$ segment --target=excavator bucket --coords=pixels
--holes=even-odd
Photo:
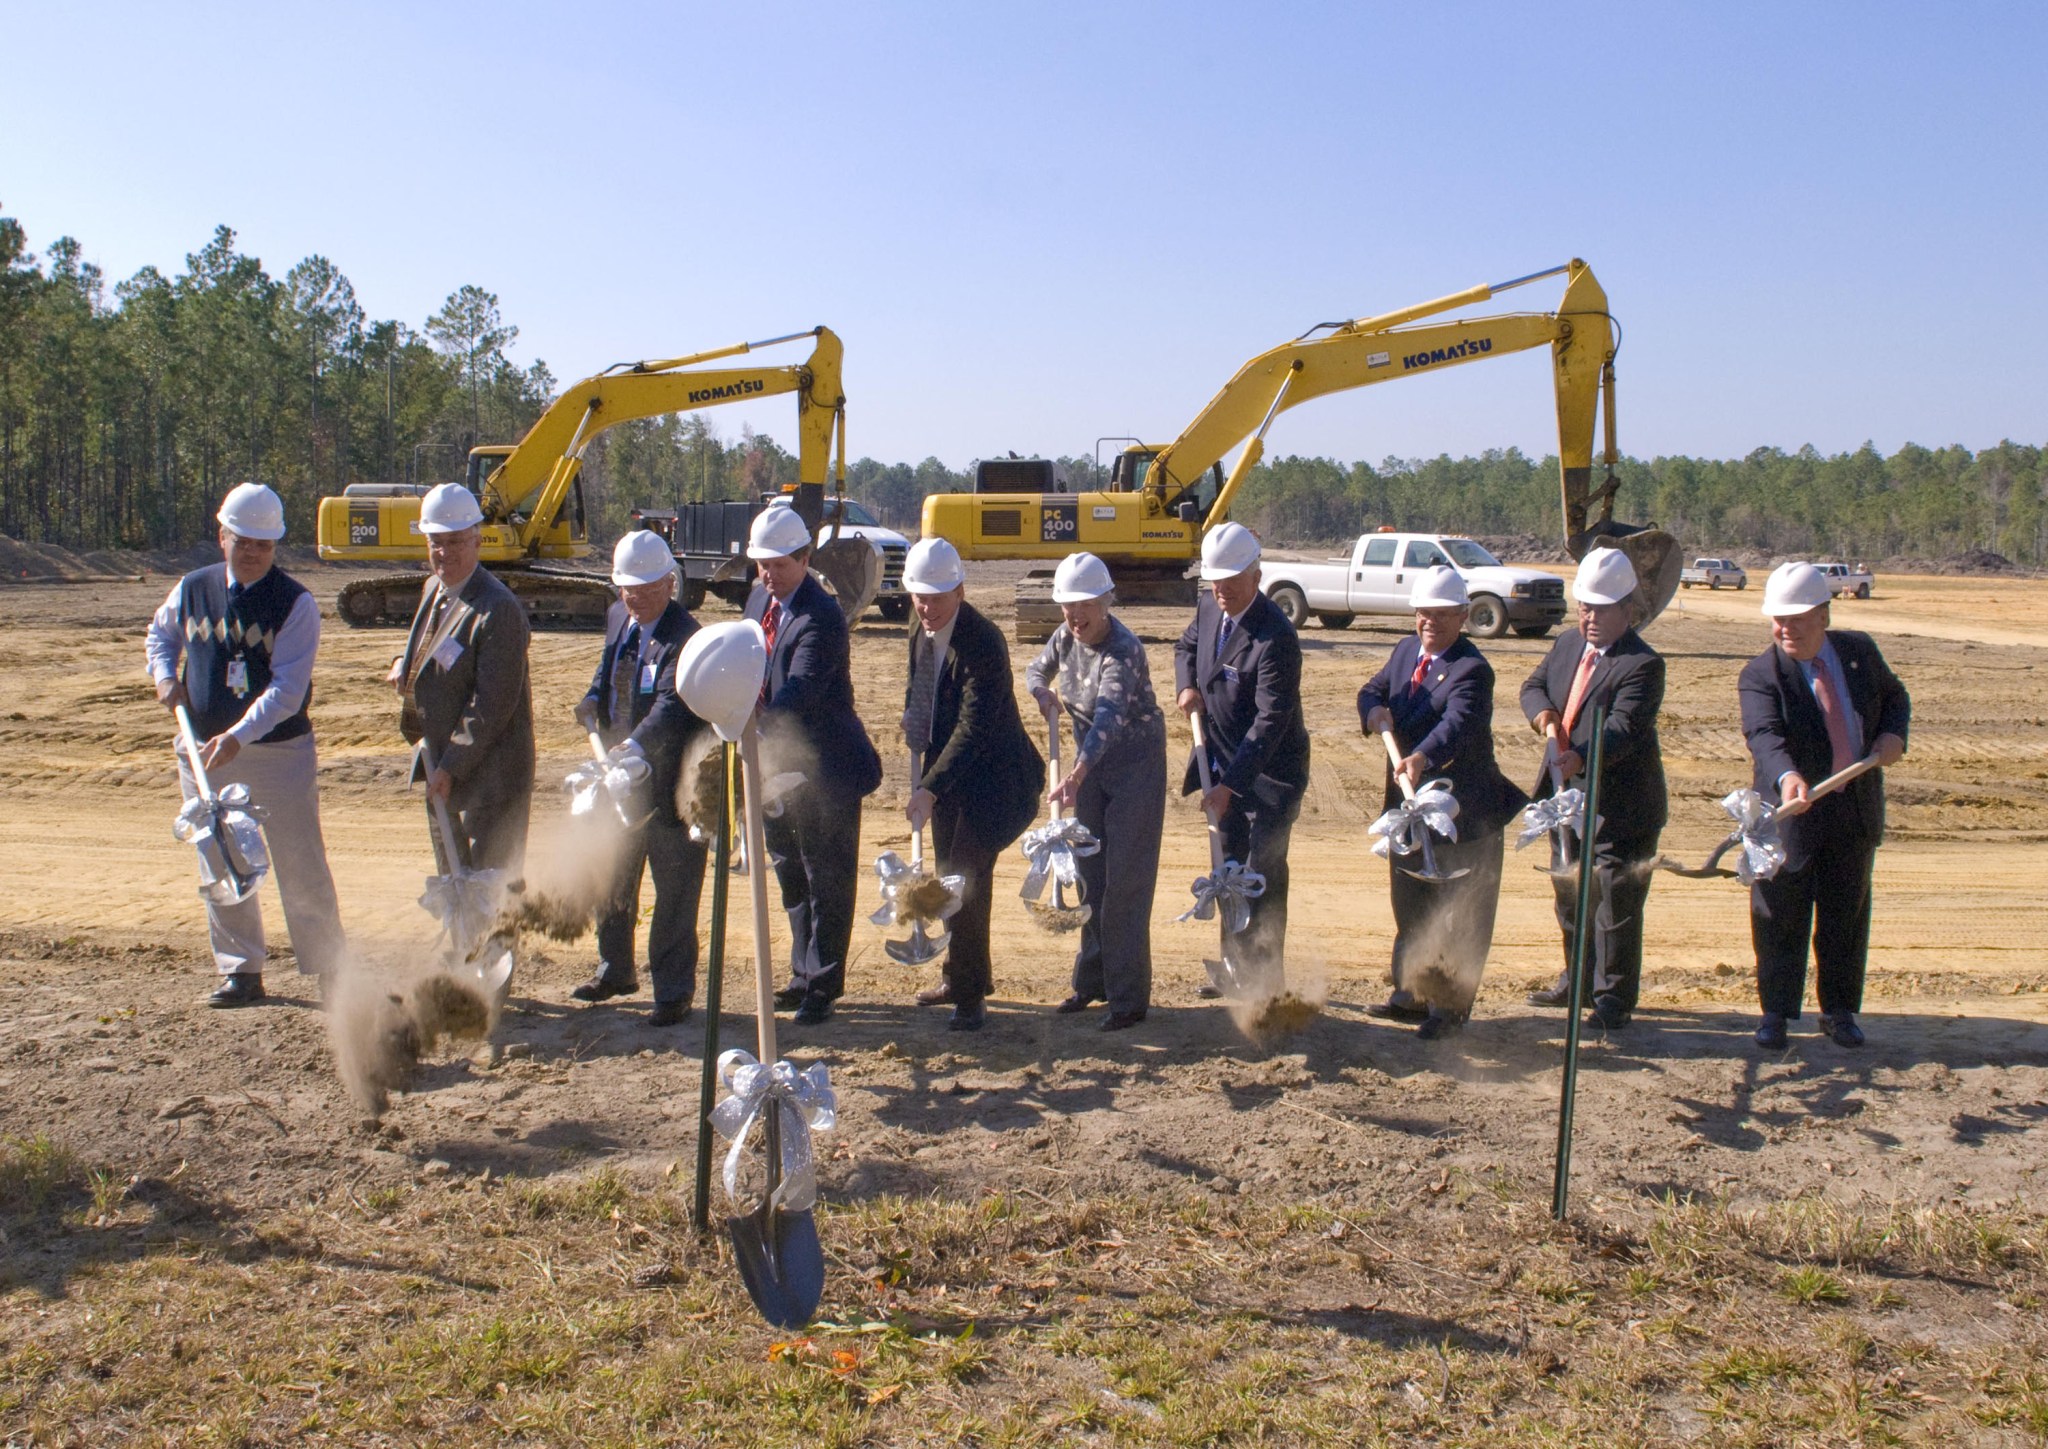
[[[861,617],[879,594],[883,578],[883,559],[873,544],[860,537],[843,536],[820,545],[813,553],[812,567],[828,582],[850,626]]]
[[[1583,559],[1594,547],[1618,547],[1629,559],[1639,582],[1631,601],[1633,623],[1639,628],[1659,616],[1678,590],[1682,561],[1678,542],[1669,534],[1654,527],[1641,527],[1604,520],[1567,540],[1567,549],[1575,559]]]

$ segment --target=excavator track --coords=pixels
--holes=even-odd
[[[609,606],[617,599],[616,591],[605,576],[573,570],[523,566],[486,566],[525,604],[532,627],[554,631],[602,629]],[[357,579],[345,585],[337,597],[336,613],[346,625],[357,628],[408,627],[419,603],[425,574],[416,572]]]

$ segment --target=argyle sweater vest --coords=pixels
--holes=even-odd
[[[299,597],[309,591],[279,569],[273,568],[259,581],[240,591],[231,603],[227,565],[223,562],[191,572],[181,582],[180,601],[186,659],[184,679],[198,736],[204,740],[231,729],[271,682],[271,647]],[[259,743],[282,742],[310,732],[311,684],[297,711],[273,728]],[[230,689],[229,670],[236,659],[244,661],[246,678]]]

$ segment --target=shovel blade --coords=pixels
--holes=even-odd
[[[1427,867],[1419,870],[1401,866],[1401,873],[1422,881],[1433,883],[1442,883],[1454,880],[1470,874],[1471,868],[1461,868],[1455,871],[1445,872]],[[1576,871],[1570,872],[1575,877]]]
[[[1212,986],[1225,995],[1235,997],[1245,994],[1245,983],[1241,981],[1236,970],[1226,959],[1204,958],[1204,967]]]
[[[781,1329],[796,1329],[810,1323],[822,1298],[826,1268],[813,1212],[776,1209],[766,1199],[753,1212],[726,1220],[736,1260],[749,1296],[768,1324]]]
[[[893,960],[906,965],[915,965],[927,962],[939,955],[950,938],[949,932],[936,939],[928,936],[919,928],[906,940],[885,942],[885,951]]]

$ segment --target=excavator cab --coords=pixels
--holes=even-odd
[[[1223,485],[1224,475],[1219,461],[1189,484],[1164,492],[1162,499],[1162,513],[1196,525],[1205,521]],[[1113,458],[1108,492],[1144,492],[1160,448],[1134,444]]]

